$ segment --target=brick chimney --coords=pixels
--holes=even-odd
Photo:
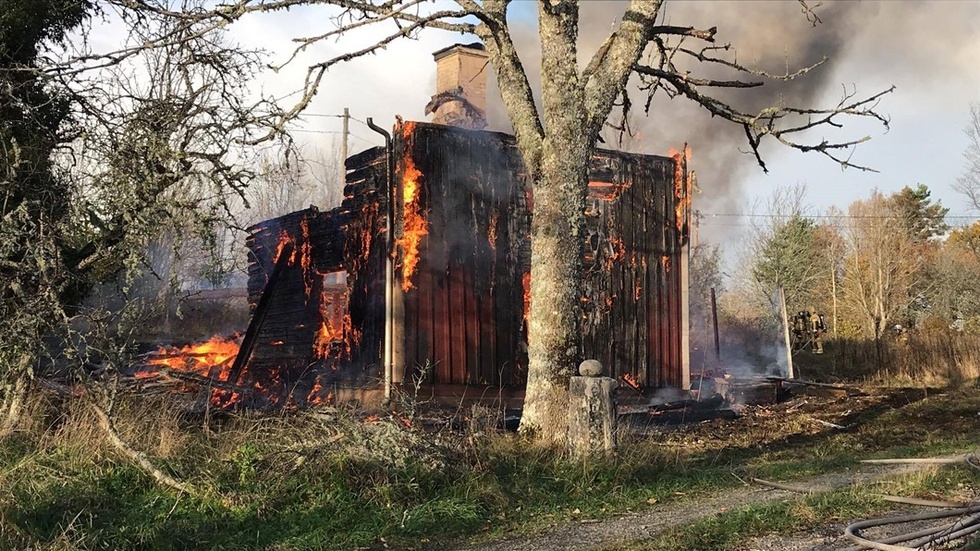
[[[456,45],[439,50],[432,55],[437,63],[436,80],[436,93],[426,107],[425,114],[434,113],[433,122],[442,124],[474,129],[482,129],[486,127],[486,73],[489,69],[489,57],[480,42],[467,45]]]

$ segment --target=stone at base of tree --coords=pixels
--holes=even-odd
[[[606,377],[592,377],[572,376],[569,386],[568,441],[569,450],[573,456],[583,459],[599,455],[609,458],[614,456],[617,448],[616,431],[616,410],[612,392],[617,388],[617,380]]]
[[[579,374],[584,377],[598,377],[602,375],[603,371],[602,365],[598,360],[590,359],[582,362],[579,367]]]

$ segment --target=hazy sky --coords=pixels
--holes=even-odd
[[[866,96],[895,85],[897,90],[883,99],[878,109],[890,117],[892,126],[886,134],[880,125],[849,121],[843,136],[871,136],[871,141],[858,147],[852,161],[878,169],[878,173],[843,170],[829,159],[773,146],[764,148],[769,174],[762,173],[752,157],[739,152],[747,147],[738,127],[711,118],[684,99],[656,102],[649,118],[638,114],[633,123],[641,135],[630,144],[630,149],[659,155],[688,141],[694,151],[691,166],[698,171],[701,193],[694,206],[707,214],[743,213],[778,186],[806,183],[809,201],[816,211],[867,197],[874,187],[888,194],[906,185],[926,184],[950,211],[954,224],[973,221],[964,199],[950,187],[962,172],[970,102],[980,101],[980,1],[943,1],[825,2],[818,12],[824,23],[814,28],[802,15],[796,2],[702,1],[668,2],[664,22],[677,25],[718,26],[718,42],[730,42],[738,49],[738,61],[777,72],[829,56],[829,61],[818,72],[790,85],[744,92],[732,98],[745,105],[789,103],[826,106],[837,102],[845,88]],[[472,42],[474,38],[429,30],[414,40],[399,40],[383,52],[330,69],[296,136],[324,148],[334,144],[342,124],[338,116],[346,106],[361,121],[370,116],[383,127],[391,127],[396,113],[408,120],[427,120],[422,111],[433,92],[435,67],[431,53],[456,42]],[[282,14],[252,16],[230,27],[231,39],[272,52],[271,60],[283,60],[291,50],[290,38],[320,34],[334,27],[328,9],[298,8]],[[368,44],[394,27],[366,29],[337,42],[312,46],[287,68],[264,76],[259,82],[264,92],[283,97],[300,87],[306,64]],[[597,1],[584,2],[579,56],[587,59],[621,16],[625,2]],[[517,0],[512,11],[514,36],[534,86],[539,81],[534,2]],[[747,223],[746,218],[729,217],[707,218],[702,227],[706,238],[725,241]],[[357,122],[352,123],[351,153],[382,142],[376,134]],[[498,97],[491,90],[490,123],[504,131],[508,124]],[[818,141],[825,133],[815,132],[806,140]]]

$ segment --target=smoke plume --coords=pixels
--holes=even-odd
[[[667,2],[662,13],[662,23],[703,28],[717,26],[716,44],[732,44],[738,63],[780,75],[828,59],[821,67],[791,82],[768,82],[760,88],[737,90],[718,90],[715,96],[751,113],[767,106],[832,107],[844,92],[856,89],[858,97],[870,96],[897,83],[900,93],[887,97],[878,110],[887,113],[894,103],[933,101],[934,83],[965,72],[978,63],[977,24],[980,4],[969,2],[938,3],[890,2],[831,2],[816,9],[822,23],[811,25],[796,2],[731,2]],[[645,99],[634,78],[629,85],[634,107],[630,122],[636,136],[622,144],[624,150],[660,155],[688,143],[694,152],[691,165],[697,172],[701,194],[695,198],[695,208],[705,212],[734,212],[742,205],[744,180],[763,172],[752,155],[746,153],[749,147],[742,130],[732,123],[711,117],[703,108],[684,98],[670,99],[663,95],[655,99],[647,116],[641,111]],[[580,64],[584,65],[616,25],[628,2],[582,2],[579,49]],[[540,54],[536,25],[515,22],[511,30],[534,89],[540,90]],[[821,130],[799,137],[809,143],[824,138],[860,137],[876,128],[853,124],[841,131]],[[490,95],[489,120],[494,128],[509,132],[509,124],[494,83],[487,88]],[[734,78],[733,72],[692,62],[684,66],[693,76]],[[764,160],[785,154],[803,155],[776,144],[765,144],[762,150]],[[607,147],[619,148],[611,133],[605,133]],[[696,49],[700,44],[692,40],[685,45]],[[701,235],[708,240],[719,236]]]

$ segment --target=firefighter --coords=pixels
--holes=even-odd
[[[826,330],[826,326],[824,322],[824,318],[822,314],[818,314],[817,310],[811,305],[809,312],[810,331],[812,342],[812,352],[815,354],[824,354],[822,336]]]
[[[805,346],[807,342],[808,325],[807,318],[807,313],[804,311],[800,311],[794,318],[793,324],[794,344],[794,350],[802,350]]]

